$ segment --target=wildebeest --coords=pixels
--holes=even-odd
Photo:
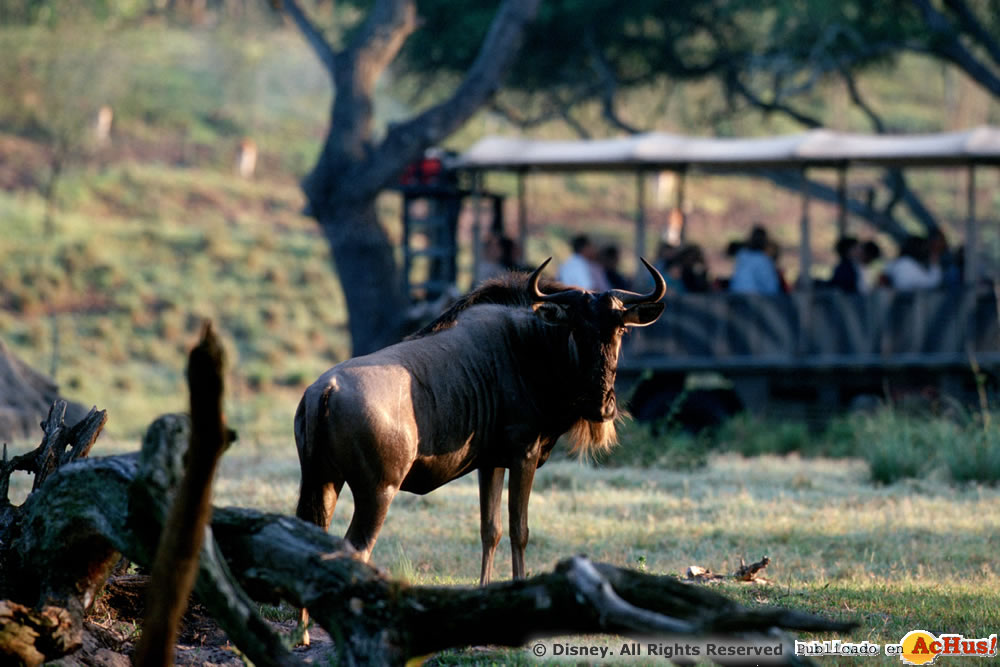
[[[402,490],[423,494],[476,469],[479,476],[482,547],[481,584],[489,583],[495,551],[501,536],[500,505],[505,468],[510,470],[508,494],[514,578],[525,576],[524,553],[528,537],[528,500],[536,468],[547,460],[558,437],[569,430],[575,448],[586,452],[608,448],[614,443],[614,423],[618,413],[614,385],[621,340],[627,327],[651,325],[662,314],[666,285],[661,275],[643,259],[656,285],[646,296],[622,290],[594,293],[549,282],[544,293],[538,280],[549,259],[531,274],[514,274],[491,281],[459,300],[442,316],[409,339],[369,355],[348,360],[327,371],[306,390],[295,415],[295,434],[302,474],[297,516],[328,529],[341,487],[347,482],[354,496],[356,507],[345,538],[364,559],[368,559],[395,493]]]

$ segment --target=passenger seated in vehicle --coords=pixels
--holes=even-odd
[[[620,271],[618,267],[620,258],[619,246],[611,244],[602,249],[599,255],[599,262],[603,269],[607,281],[612,289],[617,289],[632,290],[630,283]]]
[[[766,252],[769,240],[767,232],[763,225],[754,225],[746,245],[736,253],[734,268],[729,287],[730,291],[736,293],[777,294],[782,290],[778,274],[772,259]]]
[[[942,270],[940,264],[941,247],[930,243],[929,239],[919,236],[909,236],[903,243],[900,249],[900,255],[887,266],[885,272],[890,287],[897,290],[906,291],[935,288],[940,286],[942,282]]]
[[[478,284],[488,279],[504,274],[508,269],[501,261],[503,254],[502,239],[494,234],[490,234],[483,240],[480,260],[476,268],[475,283]]]
[[[557,274],[557,278],[560,282],[587,290],[602,292],[610,289],[603,270],[597,263],[598,252],[596,247],[587,235],[581,234],[573,238],[571,242],[573,254],[561,265]]]
[[[861,265],[863,252],[861,245],[856,237],[844,236],[837,241],[835,248],[839,261],[835,267],[829,283],[830,286],[852,294],[860,293],[865,291],[863,273]]]
[[[686,292],[695,293],[702,293],[711,291],[711,283],[708,277],[707,264],[701,247],[696,244],[690,244],[683,247],[678,254],[678,261],[680,265],[680,280]]]

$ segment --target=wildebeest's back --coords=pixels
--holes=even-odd
[[[307,390],[307,400],[317,400],[334,458],[348,484],[369,470],[382,468],[395,486],[422,494],[476,468],[483,457],[501,462],[506,454],[492,450],[506,445],[506,424],[518,409],[518,420],[531,419],[531,397],[523,395],[511,341],[512,331],[535,325],[531,311],[482,305],[462,315],[462,325],[424,337],[403,342],[367,356],[349,360],[329,370]]]

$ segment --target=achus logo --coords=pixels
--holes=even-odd
[[[953,634],[942,634],[938,636],[924,630],[915,630],[907,633],[901,641],[899,654],[903,663],[911,665],[924,665],[933,663],[940,656],[997,657],[997,634],[992,634],[988,637],[975,639],[966,639],[963,635]]]

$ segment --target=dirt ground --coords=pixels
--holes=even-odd
[[[48,664],[63,667],[130,667],[131,657],[136,646],[142,613],[135,615],[137,608],[113,609],[103,599],[95,607],[86,621],[82,648],[73,654]],[[187,667],[245,666],[241,654],[215,622],[207,615],[204,608],[196,602],[185,615],[176,650],[174,664]],[[309,647],[296,647],[293,652],[307,664],[329,664],[336,651],[328,634],[318,626],[310,629],[311,643]],[[289,638],[297,626],[294,621],[268,622],[274,631]]]

